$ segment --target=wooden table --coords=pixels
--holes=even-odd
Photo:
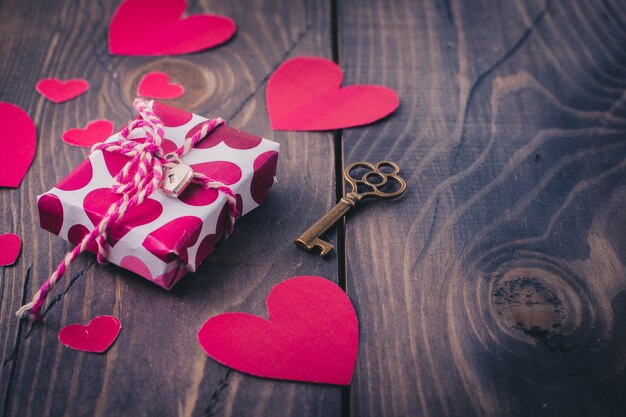
[[[0,415],[7,416],[530,416],[625,416],[626,410],[626,4],[623,0],[523,1],[474,0],[410,1],[341,0],[275,1],[190,1],[188,11],[222,14],[235,18],[239,31],[229,44],[202,53],[175,57],[120,57],[107,54],[107,26],[118,1],[6,0],[0,3],[0,100],[18,104],[32,116],[39,132],[36,158],[19,189],[0,189],[0,232],[15,232],[23,238],[23,250],[16,265],[0,269]],[[187,94],[171,103],[201,114],[220,113],[234,126],[281,142],[278,179],[267,204],[241,219],[232,238],[222,242],[200,269],[168,292],[115,266],[96,264],[92,255],[81,256],[56,292],[43,326],[17,322],[13,313],[39,286],[71,245],[39,228],[35,196],[49,189],[85,157],[88,151],[63,144],[61,132],[104,117],[121,127],[127,120],[139,78],[149,70],[165,70],[187,87]],[[231,310],[266,315],[264,301],[273,285],[296,275],[322,275],[346,288],[361,321],[359,354],[352,384],[347,388],[261,379],[229,370],[208,358],[196,341],[196,332],[208,317]],[[382,84],[397,90],[402,104],[393,115],[373,125],[334,132],[283,132],[271,130],[264,101],[268,77],[284,60],[306,54],[337,60],[345,71],[344,84]],[[343,188],[339,176],[343,165],[359,160],[397,160],[410,187],[401,200],[366,204],[329,236],[339,249],[326,261],[294,247],[293,238],[333,205]],[[59,328],[103,314],[117,315],[124,325],[119,339],[104,356],[68,350],[55,340]],[[34,91],[37,80],[48,77],[89,79],[91,90],[74,101],[55,106]]]

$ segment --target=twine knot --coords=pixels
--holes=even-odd
[[[97,151],[107,152],[127,156],[129,160],[114,178],[111,189],[122,197],[111,205],[96,227],[88,233],[74,249],[66,254],[63,261],[41,287],[30,302],[22,306],[16,313],[19,318],[32,317],[36,320],[42,319],[41,309],[50,290],[63,275],[73,260],[77,258],[94,241],[98,247],[97,260],[101,263],[106,262],[107,244],[106,240],[109,227],[121,220],[127,211],[139,205],[156,189],[174,197],[180,195],[189,184],[194,183],[205,188],[215,189],[225,194],[229,208],[230,226],[228,234],[232,233],[235,221],[239,216],[235,196],[228,186],[199,172],[195,172],[180,159],[209,133],[222,124],[224,120],[220,118],[211,119],[204,123],[199,131],[190,138],[186,138],[182,146],[165,155],[162,146],[164,135],[164,126],[162,120],[151,110],[151,104],[137,98],[133,103],[140,117],[130,121],[120,133],[117,140],[100,143],[93,146],[90,153]],[[131,138],[131,134],[138,129],[143,129],[146,138]]]

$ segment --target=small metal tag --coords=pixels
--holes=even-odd
[[[190,166],[183,164],[177,164],[172,167],[164,169],[164,175],[160,189],[166,194],[174,197],[178,197],[190,183],[194,172]]]

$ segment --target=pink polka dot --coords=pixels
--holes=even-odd
[[[202,225],[202,220],[193,216],[184,216],[171,221],[152,232],[145,238],[143,245],[146,249],[164,262],[169,263],[179,258],[186,263],[188,259],[187,249],[195,244],[199,236]]]
[[[200,148],[204,149],[212,147],[218,144],[220,141],[213,138],[217,137],[214,135],[224,126],[220,126],[210,133],[203,139],[194,146],[196,148]],[[191,128],[187,133],[185,138],[187,139],[193,137],[200,129],[201,131],[202,126],[208,123],[208,121],[204,121]]]
[[[256,203],[261,204],[264,202],[269,189],[273,184],[277,166],[278,153],[274,151],[269,151],[258,156],[254,162],[254,170],[255,170],[251,184],[251,195]]]
[[[179,266],[153,279],[156,284],[166,289],[171,289],[174,284],[188,272],[188,270],[179,264]]]
[[[161,147],[165,155],[172,152],[176,151],[178,147],[177,146],[174,142],[168,139],[163,139],[161,145]]]
[[[160,216],[163,210],[162,206],[158,201],[147,198],[142,204],[131,209],[126,212],[122,221],[109,227],[108,240],[109,244],[114,245],[133,228],[142,225],[152,222]],[[100,188],[90,192],[84,199],[83,204],[86,213],[95,227],[98,224],[111,205],[120,199],[120,195],[116,194],[110,188]]]
[[[58,235],[60,233],[63,223],[63,216],[64,216],[62,203],[56,195],[52,194],[44,194],[39,199],[37,204],[40,218],[40,226],[44,229]]]
[[[238,165],[227,161],[214,161],[210,162],[206,162],[192,165],[194,172],[200,172],[211,178],[221,182],[227,185],[231,185],[236,183],[242,178],[242,172]]]
[[[73,245],[78,245],[87,234],[91,231],[81,224],[76,224],[71,227],[68,232],[68,239]],[[97,244],[94,242],[90,242],[87,246],[86,250],[92,253],[97,254],[98,250]]]
[[[250,134],[230,127],[226,125],[221,125],[212,132],[207,135],[204,139],[197,143],[195,147],[198,148],[205,149],[213,147],[222,142],[231,148],[243,150],[257,147],[261,143],[262,138]],[[203,122],[195,126],[187,133],[186,137],[188,138],[192,136],[201,129],[202,125],[207,122]]]
[[[225,205],[220,214],[217,221],[216,230],[215,234],[210,234],[205,237],[200,244],[197,251],[195,261],[196,269],[202,261],[206,256],[214,251],[214,247],[216,243],[220,240],[226,230],[228,226],[229,219],[228,210],[228,205]]]
[[[92,178],[93,174],[93,170],[91,162],[89,158],[87,158],[80,164],[68,175],[56,185],[56,188],[66,191],[71,191],[78,190],[88,185]]]
[[[107,169],[112,177],[114,177],[121,171],[124,166],[130,159],[129,157],[123,155],[107,152],[103,152],[103,155]]]
[[[242,173],[241,169],[235,164],[227,161],[213,161],[191,165],[194,171],[203,173],[209,177],[221,182],[227,185],[231,185],[237,182],[241,179]],[[191,184],[178,198],[185,203],[194,206],[203,206],[211,204],[218,198],[218,192],[214,189],[206,189],[196,184]]]
[[[212,204],[217,198],[219,194],[217,190],[213,189],[205,189],[197,185],[192,184],[185,189],[182,194],[178,197],[180,201],[192,206],[204,206]]]
[[[192,113],[179,109],[165,105],[159,102],[155,101],[153,105],[152,109],[157,116],[160,117],[164,125],[168,127],[174,127],[181,126],[189,122],[193,117]]]
[[[149,269],[142,260],[134,256],[125,256],[120,263],[120,266],[145,278],[152,280],[152,276]]]

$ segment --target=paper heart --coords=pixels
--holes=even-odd
[[[400,105],[396,92],[387,87],[372,85],[355,85],[341,88],[343,76],[341,68],[330,60],[313,57],[300,57],[285,62],[272,74],[268,82],[266,101],[272,128],[276,130],[331,130],[352,127],[371,123],[392,113]]]
[[[73,349],[88,352],[99,353],[103,353],[111,346],[118,336],[121,329],[121,323],[116,317],[104,315],[92,319],[87,325],[75,324],[69,325],[61,329],[58,334],[58,338],[61,343],[66,346]]]
[[[21,241],[20,236],[10,233],[0,235],[0,267],[12,265],[16,261],[20,251],[21,247]]]
[[[61,103],[77,97],[86,92],[90,86],[86,80],[80,79],[59,80],[55,78],[41,79],[36,85],[36,90],[49,100],[55,103]]]
[[[243,313],[226,313],[211,318],[201,327],[197,339],[207,354],[220,363],[240,371],[257,376],[298,381],[349,385],[354,369],[358,346],[358,323],[355,311],[349,299],[340,287],[322,277],[302,276],[289,279],[275,286],[266,300],[269,319]]]
[[[0,126],[2,126],[2,133],[0,133],[0,153],[10,160],[10,169],[3,169],[0,173],[0,186],[15,188],[19,186],[29,167],[34,157],[36,148],[37,137],[36,128],[30,116],[19,107],[10,103],[0,102]]]
[[[233,36],[237,28],[233,20],[223,16],[203,14],[197,14],[184,18],[180,18],[186,8],[186,0],[124,0],[114,14],[109,27],[109,50],[112,55],[129,55],[154,56],[189,54],[217,46],[225,42]]]
[[[140,81],[137,88],[137,96],[161,99],[174,99],[183,95],[185,91],[184,87],[181,85],[170,81],[170,76],[163,72],[156,71],[145,74]]]
[[[73,128],[63,133],[62,138],[64,142],[70,145],[90,148],[92,146],[97,143],[102,142],[109,138],[112,134],[114,129],[114,125],[111,121],[103,119],[90,122],[84,129],[80,128]]]

